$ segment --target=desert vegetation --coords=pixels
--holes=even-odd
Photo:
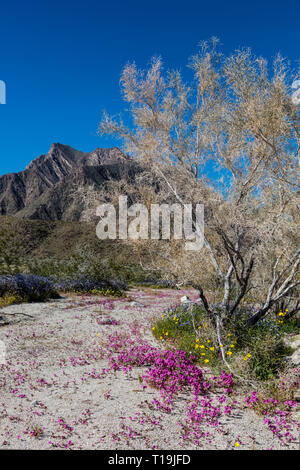
[[[121,140],[124,152],[140,166],[133,179],[121,178],[107,189],[107,201],[116,202],[120,194],[126,194],[132,204],[142,203],[148,208],[153,204],[205,204],[203,246],[199,251],[186,251],[184,241],[176,238],[174,224],[170,239],[97,240],[95,220],[86,222],[40,221],[2,217],[0,236],[0,294],[2,307],[15,303],[51,300],[72,292],[78,296],[64,299],[68,326],[62,325],[60,306],[49,322],[61,337],[61,357],[55,359],[60,372],[83,370],[72,382],[83,384],[94,379],[106,381],[118,390],[118,382],[137,380],[144,393],[159,392],[153,400],[141,403],[144,412],[129,415],[129,425],[122,424],[121,431],[102,437],[107,445],[132,447],[137,437],[149,447],[150,438],[133,429],[133,425],[151,425],[151,432],[161,428],[161,418],[176,412],[176,398],[185,393],[179,422],[181,446],[203,447],[203,442],[212,442],[211,429],[219,429],[226,437],[226,429],[220,424],[222,416],[231,417],[242,405],[255,411],[269,431],[284,447],[295,441],[299,424],[292,416],[300,396],[299,349],[296,357],[292,339],[300,334],[299,152],[300,148],[300,108],[291,98],[293,82],[299,77],[279,55],[271,65],[247,49],[236,51],[227,58],[219,50],[218,41],[214,38],[209,42],[202,42],[198,53],[190,59],[188,72],[164,71],[161,58],[154,58],[147,71],[139,70],[134,63],[123,68],[120,84],[130,116],[117,119],[105,113],[99,125],[99,135],[114,135]],[[80,419],[68,424],[62,416],[55,417],[61,434],[53,431],[48,444],[53,447],[72,448],[73,429],[93,419],[89,408]],[[98,202],[96,188],[79,188],[91,215],[95,214]],[[44,430],[39,424],[27,426],[25,435],[41,440]],[[56,379],[37,378],[40,386],[57,386]],[[191,215],[196,240],[200,231],[194,210]],[[18,398],[27,399],[33,389],[28,379],[26,393],[19,393]],[[87,334],[82,336],[73,317],[86,327]],[[238,448],[243,443],[239,436],[227,445]],[[110,388],[102,395],[108,402],[115,390]],[[44,325],[42,320],[36,327],[42,337]],[[75,333],[70,340],[68,328]],[[104,368],[95,370],[100,361]],[[65,334],[69,342],[65,348]]]
[[[157,193],[140,184],[140,200],[153,203],[163,200],[181,205],[202,202],[205,207],[205,219],[204,248],[198,252],[188,253],[181,242],[176,240],[148,243],[148,251],[156,254],[155,261],[168,279],[173,279],[179,285],[190,285],[197,289],[202,303],[202,309],[216,334],[216,347],[229,367],[225,350],[221,345],[232,328],[245,332],[249,341],[254,331],[259,335],[265,330],[265,325],[278,315],[286,322],[292,321],[300,310],[299,291],[300,280],[299,208],[299,108],[291,99],[292,82],[298,77],[289,68],[287,61],[278,55],[271,65],[262,58],[255,57],[249,49],[236,51],[227,58],[219,51],[217,38],[209,42],[203,42],[198,53],[191,58],[188,65],[193,73],[188,83],[179,71],[163,71],[162,59],[154,58],[148,70],[139,70],[134,63],[126,66],[121,75],[121,86],[124,99],[130,106],[128,121],[116,119],[105,113],[99,127],[99,133],[117,136],[122,140],[125,152],[142,162],[164,190]],[[136,246],[145,248],[145,241],[141,240]],[[196,217],[193,213],[194,227],[197,231]]]
[[[129,284],[157,285],[160,278],[157,273],[143,270],[135,253],[127,246],[119,246],[108,240],[100,244],[95,234],[95,223],[71,223],[60,221],[47,221],[18,219],[11,217],[1,217],[0,252],[1,305],[27,301],[46,300],[53,297],[53,291],[63,293],[70,292],[99,294],[104,295],[123,295]],[[48,286],[48,292],[43,288],[40,296],[29,295],[29,290],[35,288],[37,293],[45,282]]]
[[[227,58],[219,51],[218,40],[214,38],[209,42],[203,42],[188,64],[192,77],[188,83],[178,71],[163,71],[162,59],[154,57],[148,70],[138,70],[135,64],[126,65],[121,75],[121,86],[124,99],[131,106],[128,124],[105,113],[99,127],[99,134],[112,134],[122,140],[124,152],[139,162],[142,171],[136,173],[134,180],[122,179],[115,183],[108,195],[113,203],[120,194],[129,194],[132,202],[178,204],[183,207],[187,203],[203,203],[205,208],[204,247],[196,252],[185,251],[183,242],[173,237],[169,240],[103,241],[97,244],[94,224],[63,223],[52,225],[46,221],[41,224],[29,221],[18,224],[6,216],[0,236],[0,246],[3,295],[10,301],[35,298],[27,284],[36,282],[36,291],[47,281],[50,298],[52,290],[64,292],[68,291],[122,295],[129,283],[142,283],[193,287],[198,291],[202,308],[188,308],[184,315],[190,318],[191,329],[186,333],[170,334],[186,352],[192,348],[192,338],[202,343],[199,321],[208,325],[212,333],[211,358],[204,361],[219,362],[213,358],[221,355],[223,363],[232,371],[229,361],[234,356],[231,346],[222,346],[229,334],[235,337],[235,347],[246,360],[250,344],[268,344],[269,355],[265,362],[250,357],[256,376],[267,378],[277,373],[283,365],[287,349],[283,344],[284,331],[298,332],[300,243],[299,235],[299,108],[291,99],[292,83],[297,77],[282,57],[278,56],[271,65],[248,49],[236,51]],[[95,212],[98,201],[94,191],[84,197]],[[159,337],[167,327],[168,319],[158,323],[156,327]],[[194,212],[192,216],[195,231],[199,230]],[[178,321],[169,325],[178,329]]]

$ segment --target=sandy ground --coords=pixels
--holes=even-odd
[[[176,399],[172,413],[168,414],[152,408],[151,403],[154,398],[160,399],[158,391],[150,388],[141,391],[139,378],[144,372],[139,368],[134,368],[130,373],[107,371],[106,344],[107,335],[122,331],[158,347],[151,333],[150,323],[152,318],[161,314],[166,308],[179,302],[181,296],[193,292],[165,290],[133,290],[130,294],[137,304],[127,300],[108,301],[103,298],[70,296],[46,303],[15,305],[1,309],[0,314],[12,323],[0,325],[0,338],[6,345],[6,365],[0,365],[0,449],[41,449],[60,448],[83,449],[181,449],[281,449],[299,449],[299,439],[285,446],[269,431],[261,418],[243,405],[235,395],[230,401],[235,403],[231,416],[222,415],[218,428],[205,424],[203,431],[207,434],[198,446],[182,438],[182,425],[185,417],[187,404],[191,398],[187,392],[182,394]],[[299,412],[295,411],[293,418],[299,418]],[[235,447],[237,441],[240,445]]]

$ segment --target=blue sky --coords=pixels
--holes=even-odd
[[[252,1],[154,0],[147,2],[133,0],[37,1],[13,1],[1,2],[0,21],[0,43],[1,47],[0,80],[5,81],[7,88],[7,104],[0,106],[0,174],[21,171],[31,160],[48,151],[53,141],[66,144],[83,151],[90,151],[97,147],[107,147],[118,144],[112,140],[97,136],[96,132],[103,108],[114,114],[125,108],[120,95],[119,80],[122,67],[129,61],[135,61],[139,67],[146,67],[152,55],[161,55],[166,68],[178,68],[185,69],[188,57],[197,51],[197,43],[216,35],[221,40],[223,52],[228,53],[239,47],[250,46],[256,54],[271,59],[279,51],[296,67],[300,55],[300,2],[295,0],[275,1]]]

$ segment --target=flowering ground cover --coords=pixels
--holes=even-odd
[[[199,363],[196,356],[170,346],[167,340],[153,336],[153,322],[161,318],[162,313],[176,305],[184,294],[196,299],[194,291],[174,291],[170,289],[133,289],[127,297],[73,296],[42,303],[13,305],[1,309],[1,315],[23,313],[22,322],[0,326],[0,337],[7,349],[6,364],[0,365],[0,448],[37,449],[231,449],[298,449],[299,421],[298,405],[294,400],[279,401],[250,390],[241,392],[227,371],[212,372],[207,362]]]
[[[5,302],[5,298],[9,298],[8,303],[16,303],[22,301],[42,301],[59,297],[55,286],[53,282],[45,277],[28,274],[16,274],[14,275],[8,275],[0,276],[0,295],[1,299],[0,304]]]
[[[264,381],[273,379],[286,369],[288,358],[294,351],[284,339],[288,336],[297,335],[300,331],[300,319],[296,318],[284,320],[287,314],[281,311],[273,313],[253,327],[247,325],[247,319],[252,313],[252,308],[236,314],[222,328],[220,341],[217,335],[215,322],[208,316],[200,299],[193,302],[180,303],[162,313],[159,317],[153,318],[152,331],[157,340],[196,356],[197,362],[201,365],[206,365],[217,370],[225,366],[222,357],[222,352],[233,369],[246,379],[262,380]],[[218,304],[214,307],[218,308]]]
[[[16,303],[29,302],[44,301],[55,298],[59,298],[58,292],[65,293],[65,292],[88,293],[95,295],[122,297],[125,293],[127,286],[125,282],[106,279],[107,280],[95,280],[84,278],[76,278],[60,279],[55,276],[51,278],[32,274],[14,274],[12,275],[4,275],[0,276],[0,307]]]

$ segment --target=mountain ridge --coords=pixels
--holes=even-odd
[[[81,220],[81,214],[84,210],[84,203],[79,203],[80,196],[77,189],[87,186],[96,188],[105,195],[106,187],[109,181],[119,180],[125,176],[132,178],[138,170],[138,165],[116,147],[108,148],[97,148],[91,152],[82,152],[64,144],[53,143],[47,154],[41,155],[28,164],[23,171],[16,173],[10,173],[0,176],[0,214],[34,219],[38,218],[48,220]],[[77,203],[79,210],[74,210]],[[69,208],[73,205],[73,211]]]

